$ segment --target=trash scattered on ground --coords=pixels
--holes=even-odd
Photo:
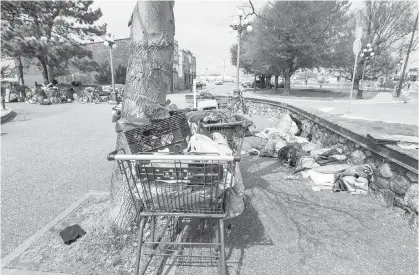
[[[344,191],[354,194],[367,194],[369,184],[373,179],[372,175],[373,173],[372,167],[363,163],[366,157],[362,151],[358,150],[354,151],[350,154],[343,154],[343,150],[339,148],[322,148],[317,144],[310,142],[311,137],[304,138],[299,136],[301,132],[301,123],[298,123],[288,115],[282,115],[278,124],[274,127],[265,129],[259,132],[254,134],[254,137],[246,138],[244,144],[249,155],[264,157],[277,158],[280,164],[287,167],[295,167],[293,175],[288,176],[284,179],[290,180],[299,179],[300,176],[311,179],[313,191],[329,190],[337,192]]]

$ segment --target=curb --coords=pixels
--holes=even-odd
[[[298,99],[276,98],[272,98],[271,100],[281,102],[306,102],[327,103],[344,103],[348,104],[351,102],[348,100],[329,100],[331,101],[323,100]],[[355,104],[361,105],[382,104],[391,104],[404,103],[404,101],[402,100],[397,100],[382,102],[375,102],[371,99],[369,100],[359,101],[357,102],[356,100],[352,100],[352,104],[357,105]],[[268,96],[259,96],[252,93],[252,94],[248,95],[247,98],[264,99],[269,98]],[[411,100],[406,101],[407,103],[413,101],[413,99],[409,99]]]
[[[12,109],[5,109],[8,111],[3,115],[1,117],[1,122],[5,122],[6,121],[11,117],[12,113]]]
[[[1,270],[1,274],[4,275],[69,275],[71,274],[63,273],[45,272],[38,271],[34,271],[15,269],[9,269],[5,268]]]
[[[12,269],[5,268],[7,265],[24,252],[33,244],[44,234],[59,222],[65,218],[83,203],[91,196],[104,196],[109,195],[109,192],[101,192],[89,191],[83,196],[79,199],[73,203],[66,209],[57,216],[51,221],[27,239],[15,249],[1,260],[1,274],[16,274],[35,275],[42,274],[47,275],[64,274],[62,273],[48,273],[37,271],[31,271]]]

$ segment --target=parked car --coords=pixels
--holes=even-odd
[[[217,81],[216,80],[215,85],[223,85],[223,81]]]

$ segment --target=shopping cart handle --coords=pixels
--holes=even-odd
[[[107,159],[110,161],[114,161],[115,159],[115,155],[117,154],[117,150],[114,151],[108,154]]]

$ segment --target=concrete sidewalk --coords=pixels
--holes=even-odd
[[[257,274],[275,275],[280,274],[298,275],[302,274],[319,275],[356,275],[363,274],[392,275],[396,274],[413,275],[418,274],[417,232],[409,229],[407,223],[397,216],[394,211],[387,211],[373,195],[352,195],[346,192],[336,193],[329,191],[314,192],[311,188],[311,183],[308,179],[286,180],[286,176],[290,175],[290,170],[280,165],[277,160],[273,159],[245,156],[240,164],[245,187],[245,208],[243,214],[237,218],[230,234],[226,239],[226,249],[228,274],[252,275]],[[216,268],[201,267],[177,266],[175,274],[217,274]]]
[[[393,98],[392,94],[383,92],[384,93],[378,93],[374,98],[370,99],[355,99],[356,94],[353,98],[351,102],[349,99],[341,100],[337,99],[327,100],[306,99],[293,98],[291,95],[289,99],[287,96],[258,93],[254,93],[253,91],[249,91],[245,93],[246,97],[272,100],[279,101],[287,103],[288,102],[292,103],[293,102],[304,102],[311,103],[309,102],[324,103],[330,102],[335,103],[339,103],[359,105],[380,104],[394,104],[408,102],[412,102],[415,100],[411,97],[406,100],[401,99],[403,98],[397,99]]]

